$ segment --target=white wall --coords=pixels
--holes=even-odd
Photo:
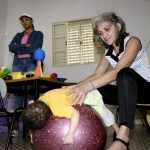
[[[5,52],[4,54],[5,50],[5,43],[4,45],[5,41],[5,34],[6,24],[7,10],[7,0],[0,0],[0,67],[4,66],[4,58]]]
[[[52,63],[52,23],[54,22],[68,20],[78,19],[96,16],[99,13],[106,11],[114,11],[124,19],[127,25],[127,29],[130,33],[139,37],[142,41],[145,47],[146,47],[150,38],[150,0],[8,0],[7,7],[7,25],[5,30],[8,32],[8,36],[5,39],[5,54],[4,63],[6,67],[11,67],[12,62],[13,58],[13,54],[8,51],[8,45],[16,33],[22,31],[22,28],[18,19],[19,15],[24,12],[28,12],[33,16],[34,20],[35,30],[41,30],[44,34],[44,40],[43,49],[46,53],[44,74],[50,74],[56,72],[59,77],[65,77],[69,80],[66,81],[77,82],[83,79],[90,74],[95,70],[96,64],[90,65],[86,65],[69,67],[65,67],[53,68]],[[1,7],[1,0],[0,1],[0,9]]]

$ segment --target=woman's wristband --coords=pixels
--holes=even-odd
[[[95,89],[96,91],[96,88],[94,84],[92,83],[94,82],[89,81],[89,82],[92,86],[94,91]]]

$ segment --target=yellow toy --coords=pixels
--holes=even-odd
[[[11,75],[13,80],[18,79],[26,78],[26,74],[22,74],[21,72],[12,72]]]

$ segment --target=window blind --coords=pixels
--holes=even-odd
[[[82,19],[84,20],[71,21],[60,23],[53,24],[53,63],[55,67],[59,66],[63,66],[76,65],[88,63],[94,63],[98,61],[102,52],[103,52],[103,45],[102,47],[100,43],[99,48],[95,47],[95,43],[93,41],[94,37],[93,36],[92,23],[92,19]]]

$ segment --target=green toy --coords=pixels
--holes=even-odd
[[[1,78],[5,77],[11,73],[11,72],[8,68],[4,67],[3,67],[1,68],[0,69],[0,76]]]

